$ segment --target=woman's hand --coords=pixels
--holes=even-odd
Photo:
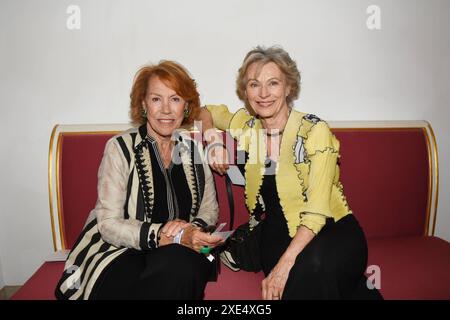
[[[186,246],[192,249],[197,252],[200,252],[200,250],[203,246],[207,246],[211,248],[221,245],[225,241],[220,237],[211,235],[211,234],[203,232],[198,226],[190,225],[185,228],[183,235],[181,239],[181,244]]]
[[[167,222],[162,229],[160,233],[160,236],[172,237],[172,238],[179,233],[181,229],[183,229],[189,225],[189,224],[190,223],[180,219],[176,219]]]
[[[283,293],[290,271],[295,263],[297,257],[309,242],[314,238],[315,234],[309,229],[302,225],[298,229],[296,234],[292,240],[288,247],[279,260],[276,266],[272,270],[270,274],[262,281],[262,295],[264,300],[278,300],[282,298]]]
[[[225,174],[229,166],[229,159],[227,150],[223,142],[216,142],[207,147],[207,155],[208,163],[212,169],[221,175]]]
[[[207,143],[206,151],[207,153],[207,161],[213,170],[217,172],[221,175],[225,173],[229,166],[229,159],[228,152],[225,146],[222,136],[215,130],[217,129],[212,128],[205,131],[204,136]]]
[[[201,121],[201,128],[203,135],[204,139],[207,144],[207,161],[213,170],[217,172],[221,175],[225,173],[229,166],[229,161],[228,153],[225,147],[221,134],[219,134],[214,126],[212,117],[211,113],[206,109],[208,108],[202,107],[198,116],[198,120]]]
[[[176,220],[169,221],[163,226],[159,233],[159,237],[158,244],[160,247],[165,245],[172,244],[174,240],[175,235],[190,224],[187,222],[183,220],[179,219],[174,219]]]
[[[289,273],[295,262],[295,259],[294,261],[281,258],[277,264],[272,270],[268,276],[262,281],[262,298],[265,300],[280,300],[282,296],[289,274]]]
[[[174,237],[168,236],[166,234],[162,234],[162,232],[159,237],[158,246],[160,247],[171,244],[173,243]]]

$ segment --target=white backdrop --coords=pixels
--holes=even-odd
[[[5,284],[4,283],[3,276],[2,265],[0,260],[0,291],[2,287],[3,288]]]
[[[256,45],[281,44],[297,61],[302,73],[302,92],[296,107],[329,120],[429,120],[437,133],[440,161],[440,195],[436,234],[450,241],[450,203],[448,191],[450,186],[449,151],[449,131],[450,37],[450,0],[360,0],[278,1],[256,0],[127,1],[113,0],[44,0],[38,1],[0,0],[0,115],[2,130],[0,166],[1,170],[0,257],[3,273],[0,266],[0,288],[3,280],[7,285],[22,284],[35,270],[52,250],[47,188],[47,161],[49,137],[54,123],[122,123],[128,121],[129,92],[135,71],[145,63],[168,59],[178,60],[188,68],[198,83],[204,103],[227,103],[234,110],[241,106],[234,93],[234,83],[237,70],[246,52]],[[366,24],[369,15],[365,12],[369,5],[377,5],[381,10],[381,30],[369,30]],[[71,4],[80,7],[80,30],[69,30],[66,25],[69,15],[66,11]]]

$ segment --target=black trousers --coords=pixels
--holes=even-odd
[[[172,299],[202,299],[204,295],[204,290],[211,272],[212,263],[207,260],[205,256],[181,245],[172,244],[149,251],[128,250],[119,257],[102,273],[97,281],[91,294],[91,299],[111,300],[118,299],[159,299],[163,300]]]
[[[378,291],[369,289],[366,284],[367,279],[364,274],[367,265],[368,253],[365,236],[355,217],[350,214],[335,223],[333,219],[328,219],[326,224],[297,257],[295,263],[290,272],[283,294],[281,299],[383,299]],[[261,255],[263,270],[266,276],[268,275],[286,249],[291,240],[287,232],[286,222],[269,216],[263,223],[263,232],[261,250]]]

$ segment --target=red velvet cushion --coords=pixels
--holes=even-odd
[[[64,262],[47,262],[42,265],[24,285],[13,295],[12,300],[55,300],[54,292],[57,284],[62,274],[64,267]]]
[[[428,202],[428,187],[429,167],[426,142],[423,130],[411,128],[399,130],[387,129],[380,130],[360,129],[356,130],[348,129],[334,130],[341,144],[341,179],[349,205],[360,222],[368,238],[381,237],[423,235],[425,228],[425,220]]]
[[[258,273],[246,272],[244,271],[234,272],[225,266],[221,264],[221,272],[218,279],[218,282],[208,282],[205,292],[205,300],[261,300],[261,283],[264,278],[264,274],[262,272]]]
[[[61,141],[59,158],[60,162],[60,182],[61,190],[60,197],[66,248],[70,249],[78,237],[89,213],[95,206],[97,195],[97,176],[98,170],[103,154],[106,142],[114,134],[69,134],[62,135]]]
[[[237,299],[256,300],[261,299],[261,282],[264,277],[262,273],[234,272],[222,265],[219,277],[219,282],[209,282],[205,292],[205,299],[209,300],[220,299]],[[63,270],[64,266],[64,262],[47,262],[42,265],[33,275],[12,298],[12,300],[55,300],[54,293],[55,289]]]
[[[381,278],[381,293],[385,299],[450,299],[450,243],[439,238],[425,236],[427,237],[406,237],[382,239],[373,239],[369,241],[369,261],[368,265],[376,265],[380,266]]]
[[[445,241],[435,237],[402,237],[404,238],[373,239],[369,241],[369,265],[379,265],[381,273],[381,292],[385,299],[450,299],[450,244]],[[218,282],[212,282],[208,283],[205,294],[205,299],[261,299],[261,282],[263,278],[263,273],[233,272],[222,265]],[[35,273],[13,297],[12,300],[33,299],[55,299],[54,290],[63,270],[64,262],[46,262]]]
[[[256,300],[261,299],[261,282],[264,277],[262,273],[255,274],[242,271],[236,273],[222,265],[219,277],[219,282],[209,282],[205,292],[205,299],[209,300],[220,299],[237,299]],[[47,262],[42,265],[33,275],[12,298],[12,300],[55,300],[54,292],[63,270],[64,266],[64,262]]]

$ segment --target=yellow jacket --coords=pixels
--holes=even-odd
[[[339,167],[337,163],[339,156],[339,142],[330,130],[327,123],[312,115],[292,110],[284,131],[276,171],[276,183],[281,206],[287,221],[290,236],[294,237],[301,224],[317,234],[325,224],[327,217],[331,217],[336,221],[348,214],[352,213],[345,198],[342,185],[339,180]],[[266,146],[263,139],[262,126],[260,120],[252,116],[243,108],[234,113],[230,113],[226,105],[208,105],[207,109],[211,112],[214,124],[218,129],[229,130],[230,134],[238,141],[238,149],[248,152],[249,157],[245,167],[245,184],[246,205],[252,214],[255,209],[259,198],[259,194],[265,168],[264,163],[266,156]]]

